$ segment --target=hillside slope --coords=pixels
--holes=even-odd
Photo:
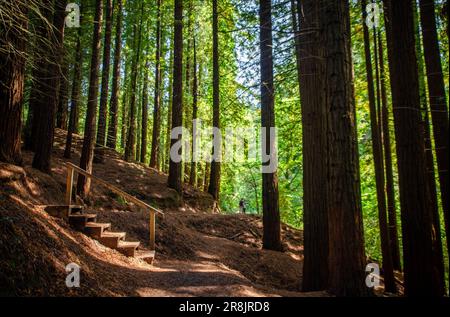
[[[186,186],[182,200],[174,191],[166,187],[167,176],[138,163],[125,163],[115,151],[107,150],[105,164],[94,164],[94,174],[133,195],[162,209],[166,216],[157,219],[156,242],[157,255],[153,266],[136,259],[128,258],[81,233],[73,230],[63,220],[51,217],[42,209],[45,204],[62,204],[64,199],[66,160],[62,158],[65,133],[58,129],[56,134],[52,177],[29,168],[32,157],[32,153],[24,152],[25,163],[24,168],[0,163],[0,255],[0,295],[113,296],[308,296],[326,295],[321,293],[307,294],[298,292],[301,282],[302,260],[302,233],[284,224],[282,232],[285,248],[284,253],[261,250],[262,223],[260,217],[247,215],[225,215],[214,213],[214,203],[209,195]],[[110,222],[116,229],[126,231],[129,238],[141,242],[144,248],[148,245],[148,215],[103,188],[94,185],[90,197],[83,202],[98,215],[99,221]],[[72,262],[79,264],[81,268],[81,288],[70,289],[65,286],[65,266]],[[82,139],[76,135],[72,162],[77,165]]]

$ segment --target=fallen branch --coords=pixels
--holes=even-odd
[[[260,237],[260,235],[256,233],[251,229],[249,227],[249,231],[255,238],[259,239]]]
[[[244,232],[240,232],[228,238],[229,239],[234,239],[244,234],[242,233]]]

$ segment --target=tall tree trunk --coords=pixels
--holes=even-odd
[[[117,143],[118,110],[118,106],[120,91],[120,66],[121,62],[122,38],[122,19],[123,15],[122,10],[122,0],[117,0],[117,6],[118,4],[117,13],[116,31],[115,40],[115,45],[114,60],[113,71],[112,88],[110,104],[109,115],[108,135],[107,140],[107,147],[111,148],[116,149]]]
[[[213,0],[213,127],[219,129],[220,129],[220,93],[219,89],[220,84],[219,63],[218,22],[218,0]],[[221,170],[220,159],[222,155],[221,140],[216,140],[214,148],[214,153],[210,171],[211,172],[208,192],[212,195],[215,200],[219,200],[220,186],[220,180]]]
[[[432,150],[433,150],[432,146],[429,115],[428,108],[426,108],[424,112],[425,140],[426,159],[427,171],[427,180],[430,191],[431,201],[430,207],[431,211],[432,225],[432,235],[434,258],[433,257],[434,265],[434,271],[440,284],[439,287],[444,296],[446,292],[445,277],[445,270],[442,245],[441,230],[437,197],[436,178],[434,164],[435,163]]]
[[[195,35],[194,34],[193,43],[193,74],[192,95],[193,101],[192,106],[193,104],[192,116],[193,122],[197,119],[198,105],[198,92],[197,63],[196,40]],[[189,181],[190,185],[195,186],[197,182],[196,179],[197,176],[196,171],[197,167],[197,163],[194,157],[196,149],[199,145],[197,144],[194,145],[196,134],[197,132],[193,125],[192,130],[192,148],[191,150],[192,154],[191,156],[192,160],[191,164]]]
[[[99,70],[101,43],[101,34],[103,10],[102,0],[96,0],[95,5],[95,9],[94,24],[92,40],[92,52],[90,68],[90,76],[88,97],[87,110],[84,131],[84,137],[80,163],[80,168],[85,170],[89,173],[92,173],[96,130],[96,115],[98,100]],[[77,193],[82,196],[86,196],[89,192],[90,188],[90,179],[80,174],[77,183]]]
[[[175,0],[174,21],[174,51],[173,74],[173,93],[172,116],[172,126],[173,128],[182,126],[183,109],[182,101],[183,102],[183,23],[183,0]],[[175,162],[171,156],[169,163],[169,168],[168,185],[170,188],[175,189],[180,194],[182,194],[182,162]],[[178,134],[178,138],[171,138],[171,149],[177,142],[181,142],[182,136]],[[182,149],[177,153],[182,156]]]
[[[192,26],[192,0],[188,0],[188,6],[186,15],[187,23],[186,31],[187,37],[187,44],[185,48],[186,55],[185,62],[185,74],[184,99],[184,104],[187,105],[184,109],[183,125],[186,129],[186,131],[189,131],[191,127],[190,113],[190,109],[191,83],[191,61],[192,39],[192,35],[193,31]],[[192,163],[185,160],[183,166],[183,182],[188,183],[190,174],[190,164]],[[185,150],[191,152],[191,149],[187,149]]]
[[[51,82],[49,65],[53,61],[54,57],[51,53],[54,49],[53,45],[56,38],[52,36],[53,30],[53,1],[49,0],[43,0],[37,3],[37,8],[40,13],[35,26],[36,39],[33,62],[32,81],[32,85],[30,93],[28,115],[25,127],[24,140],[24,148],[35,152],[37,143],[39,145],[38,132],[39,126],[42,121],[39,116],[43,113],[46,114],[41,107],[44,100],[49,98],[54,87],[50,87]],[[43,107],[49,107],[46,103]]]
[[[405,282],[405,296],[422,296],[440,295],[437,287],[438,283],[433,272],[433,254],[432,250],[431,221],[429,205],[430,199],[427,183],[424,138],[421,122],[417,59],[416,60],[412,0],[397,1],[385,0],[388,44],[388,52],[393,102],[395,132],[400,194]],[[402,40],[394,40],[394,35]]]
[[[133,62],[131,77],[131,91],[130,102],[129,123],[127,135],[127,140],[124,157],[125,160],[128,161],[135,159],[136,155],[136,103],[137,83],[137,79],[141,48],[142,28],[144,7],[144,3],[142,3],[139,30],[137,30],[136,24],[134,27],[134,33],[135,41],[137,38],[137,49],[134,61]]]
[[[449,116],[446,103],[446,94],[440,55],[438,38],[436,28],[435,6],[433,0],[420,0],[420,19],[422,31],[425,62],[426,68],[431,114],[439,179],[441,199],[445,223],[446,235],[450,237],[450,229],[449,225],[450,221],[450,182],[449,171],[450,165],[449,130]],[[447,249],[450,253],[450,239],[447,237]]]
[[[388,213],[389,233],[391,254],[394,268],[396,270],[401,271],[400,255],[398,238],[397,221],[397,217],[395,201],[394,182],[392,162],[391,146],[389,124],[389,114],[387,98],[384,64],[384,53],[380,31],[378,31],[378,47],[379,53],[378,53],[380,72],[381,105],[383,142],[386,178],[386,183],[387,205]]]
[[[1,6],[1,10],[7,12],[15,11],[15,15],[4,16],[0,23],[0,32],[2,36],[0,39],[0,65],[2,65],[2,75],[0,81],[0,161],[19,165],[22,164],[21,145],[21,133],[22,123],[21,118],[22,114],[23,102],[25,67],[26,60],[23,55],[26,49],[28,22],[28,7],[23,3],[14,4],[16,3],[2,2]],[[5,51],[2,47],[10,47],[11,51]]]
[[[57,121],[57,128],[65,130],[67,129],[68,113],[68,98],[69,82],[68,78],[69,72],[69,64],[67,58],[63,57],[62,67],[62,73],[60,78],[61,80],[58,94]]]
[[[363,16],[363,28],[365,55],[365,61],[368,90],[370,118],[371,128],[373,156],[375,172],[376,185],[377,203],[380,233],[382,256],[382,265],[384,273],[385,292],[395,293],[396,289],[392,259],[390,249],[390,243],[387,218],[386,196],[384,190],[385,184],[381,134],[380,123],[376,106],[371,52],[370,43],[370,36],[368,27],[365,22],[367,17],[366,6],[367,2],[364,0],[361,1]],[[377,71],[377,88],[378,86],[378,69]],[[377,53],[375,45],[375,52]]]
[[[136,141],[136,147],[135,156],[134,160],[138,162],[140,161],[141,157],[141,152],[142,130],[142,114],[143,116],[142,110],[142,106],[143,104],[138,102],[136,106],[137,106],[137,112],[136,110],[137,118]],[[142,101],[144,97],[143,93],[143,87],[140,88],[137,88],[137,95],[141,97],[137,99]],[[146,97],[147,99],[148,101],[148,97]],[[141,86],[140,83],[139,86]]]
[[[162,43],[161,34],[161,0],[157,0],[157,16],[156,37],[156,41],[155,82],[154,101],[153,122],[152,141],[150,163],[150,167],[157,168],[158,166],[158,157],[160,145],[161,116],[161,52],[161,41]]]
[[[121,124],[121,138],[120,147],[123,152],[125,149],[127,136],[128,118],[127,107],[129,84],[128,80],[129,74],[128,69],[130,64],[126,63],[125,68],[124,74],[123,91],[122,99]]]
[[[73,73],[73,78],[71,96],[71,102],[69,120],[64,156],[66,158],[70,158],[72,146],[73,134],[78,132],[78,122],[79,114],[78,116],[80,99],[82,79],[82,68],[84,55],[81,41],[82,33],[82,28],[80,27],[78,31],[77,38],[76,52],[75,57],[75,61]],[[83,21],[83,8],[84,10],[83,2],[81,2],[80,11],[80,25]]]
[[[262,187],[263,213],[263,248],[271,250],[280,251],[282,250],[280,226],[280,216],[278,202],[278,183],[276,167],[276,146],[270,130],[275,128],[274,94],[273,71],[272,38],[272,15],[271,0],[260,0],[259,12],[260,22],[260,50],[261,54],[260,61],[261,82],[260,86],[261,92],[261,122],[263,131],[265,131],[265,139],[262,137],[262,153],[269,155],[269,162],[263,162]]]
[[[33,158],[32,166],[46,173],[51,173],[51,159],[53,147],[55,119],[58,102],[59,85],[61,77],[61,64],[63,52],[63,46],[65,19],[65,11],[67,0],[63,0],[55,3],[54,8],[53,20],[54,34],[51,34],[51,48],[46,55],[48,59],[46,67],[47,71],[47,76],[44,81],[45,89],[44,98],[40,99],[35,105],[35,113],[39,119],[36,132],[35,140],[39,141],[39,144],[35,144],[35,154]]]
[[[302,286],[303,291],[312,291],[326,289],[328,282],[328,221],[326,199],[327,170],[326,159],[326,105],[324,95],[325,90],[324,83],[324,63],[322,58],[323,54],[322,42],[319,36],[318,22],[319,6],[318,0],[291,1],[297,4],[292,6],[296,49],[297,67],[301,101],[303,137],[303,164],[304,170],[303,174],[304,234],[304,258]],[[295,26],[300,24],[300,30]]]
[[[436,275],[436,279],[440,284],[437,286],[441,289],[438,291],[444,295],[445,293],[445,273],[441,235],[439,214],[437,193],[434,169],[434,161],[428,112],[428,105],[426,91],[424,64],[424,60],[422,51],[418,13],[416,3],[413,4],[414,12],[415,33],[416,45],[416,52],[418,68],[419,90],[421,109],[423,115],[424,135],[425,152],[427,184],[429,189],[430,199],[429,207],[431,220],[432,230],[433,255],[434,273]]]
[[[148,75],[147,70],[150,66],[150,64],[147,57],[144,72],[144,82],[142,96],[143,94],[142,103],[142,115],[141,119],[142,124],[141,133],[141,142],[140,161],[145,164],[146,160],[147,153],[147,149],[148,119]]]
[[[166,166],[166,172],[170,171],[169,170],[170,160],[171,137],[171,132],[172,124],[171,126],[172,115],[173,93],[172,86],[173,88],[173,41],[171,41],[170,54],[169,61],[170,59],[169,66],[169,86],[168,96],[169,94],[167,108],[168,106],[167,116],[166,139],[165,150],[167,159]]]
[[[206,162],[205,165],[205,171],[203,183],[203,190],[205,193],[208,189],[209,184],[210,168],[211,164],[208,162]]]
[[[324,52],[326,67],[325,93],[327,112],[327,157],[328,175],[327,190],[329,234],[329,291],[338,296],[362,296],[370,294],[364,282],[365,274],[365,257],[361,199],[358,164],[358,157],[353,86],[350,34],[350,21],[349,4],[347,0],[339,0],[330,2],[326,1],[320,4],[320,29],[323,34]]]
[[[111,45],[113,14],[113,5],[112,0],[106,0],[105,21],[105,32],[103,56],[102,77],[99,112],[97,133],[97,137],[95,158],[97,162],[103,162],[103,153],[102,149],[106,143],[107,108],[109,89],[111,47]]]

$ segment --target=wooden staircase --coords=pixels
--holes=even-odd
[[[107,247],[114,249],[129,257],[134,257],[145,261],[151,265],[155,257],[155,244],[156,216],[164,217],[164,213],[160,210],[144,202],[99,178],[71,163],[66,163],[67,171],[65,205],[61,206],[46,206],[45,210],[51,215],[60,218],[66,219],[72,227],[87,234]],[[150,251],[139,250],[140,242],[126,241],[126,232],[117,232],[111,231],[111,223],[97,223],[97,214],[85,213],[83,206],[72,205],[73,187],[75,174],[79,174],[90,179],[93,182],[121,196],[127,200],[134,203],[140,209],[149,213],[149,247]]]
[[[67,219],[71,227],[86,234],[94,239],[98,240],[102,244],[107,247],[118,251],[128,257],[134,257],[145,261],[150,264],[152,264],[155,257],[155,251],[151,251],[139,250],[140,242],[126,241],[126,232],[116,232],[111,230],[111,223],[101,223],[97,222],[97,214],[85,213],[83,207],[79,206],[65,206],[48,206],[44,209],[51,215]]]

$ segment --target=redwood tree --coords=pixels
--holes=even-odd
[[[158,166],[158,158],[160,146],[161,115],[161,51],[161,0],[157,0],[156,44],[155,69],[155,80],[154,103],[153,120],[152,141],[150,163],[150,167],[157,168]]]
[[[444,265],[439,214],[436,181],[434,169],[434,157],[432,147],[431,133],[428,110],[429,106],[427,99],[425,79],[425,71],[421,37],[420,36],[420,30],[417,6],[414,3],[413,7],[414,11],[415,36],[416,42],[416,50],[418,70],[420,105],[423,119],[422,120],[424,136],[427,184],[429,192],[429,207],[431,220],[432,232],[431,232],[433,247],[433,256],[434,272],[436,275],[436,279],[439,283],[440,292],[445,295],[445,270]]]
[[[261,92],[261,122],[262,128],[265,132],[265,138],[262,145],[263,154],[267,154],[271,159],[267,162],[263,162],[263,167],[269,167],[269,165],[275,164],[276,156],[276,150],[275,141],[272,137],[270,130],[275,128],[274,94],[273,71],[273,61],[272,48],[273,44],[272,37],[272,9],[271,0],[260,0],[259,7],[260,29],[260,62],[261,82],[260,86]],[[279,206],[278,201],[278,183],[276,167],[274,169],[263,171],[262,178],[263,231],[263,248],[278,251],[282,250]]]
[[[220,83],[219,64],[218,25],[218,0],[213,0],[213,21],[212,25],[213,29],[213,127],[219,129],[220,129],[220,100],[219,87]],[[221,169],[220,160],[222,153],[221,146],[221,140],[215,142],[213,159],[210,170],[210,179],[208,191],[213,197],[214,199],[219,200],[220,184],[220,179]]]
[[[450,236],[449,220],[450,214],[450,179],[449,174],[450,162],[449,133],[449,116],[446,101],[446,93],[441,63],[441,58],[437,33],[436,28],[435,5],[433,0],[420,0],[420,18],[423,40],[423,45],[430,105],[437,164],[439,177],[441,198],[447,237]],[[450,253],[450,239],[447,238],[447,249]]]
[[[92,52],[90,68],[90,76],[88,98],[87,111],[84,132],[84,137],[80,163],[80,167],[90,173],[92,173],[95,141],[96,121],[96,115],[98,100],[99,70],[101,43],[101,39],[102,17],[103,13],[102,6],[102,0],[96,0],[95,5],[95,9],[94,24],[92,40]],[[77,193],[80,195],[85,196],[89,193],[90,187],[90,179],[87,178],[80,174],[78,178],[77,187]]]
[[[198,87],[197,66],[198,68],[197,62],[196,39],[194,34],[193,43],[193,73],[192,96],[193,99],[192,104],[192,119],[195,120],[197,119],[198,105]],[[197,180],[196,182],[197,174],[197,163],[194,159],[194,155],[195,147],[194,145],[195,135],[196,132],[193,127],[192,134],[192,156],[191,154],[192,159],[190,171],[189,182],[190,185],[196,186]],[[198,147],[198,144],[195,145]]]
[[[427,185],[424,138],[421,122],[417,58],[416,59],[412,0],[397,1],[385,0],[388,43],[389,43],[388,52],[393,103],[393,108],[400,195],[405,281],[405,294],[409,296],[432,295],[439,295],[438,283],[433,272],[433,259],[432,245],[429,189]],[[394,40],[394,36],[403,39],[400,41]]]
[[[145,68],[143,72],[144,80],[142,95],[141,114],[141,139],[140,146],[141,144],[140,155],[140,159],[139,157],[140,162],[145,163],[147,153],[147,149],[148,119],[148,82],[149,80],[147,71],[150,65],[148,57],[147,59],[146,57]]]
[[[35,153],[32,164],[33,167],[47,173],[51,173],[51,160],[53,145],[56,112],[58,103],[59,86],[61,78],[61,66],[63,50],[63,46],[65,19],[65,11],[67,0],[55,2],[53,16],[52,29],[49,34],[51,39],[49,49],[45,55],[47,59],[46,61],[47,65],[39,65],[45,68],[46,76],[41,83],[40,89],[45,89],[45,91],[39,100],[35,100],[34,111],[37,126],[36,133],[33,137],[39,144],[35,143]],[[52,6],[50,2],[45,10],[51,10]]]
[[[68,99],[69,81],[68,77],[69,73],[69,64],[66,58],[63,57],[63,61],[62,72],[60,79],[61,80],[58,95],[58,101],[57,112],[56,121],[57,119],[56,127],[62,129],[67,130],[68,112]]]
[[[81,41],[82,33],[82,28],[80,27],[78,31],[77,38],[77,43],[76,48],[74,69],[72,85],[70,108],[69,120],[64,155],[65,158],[71,158],[71,152],[73,136],[73,133],[78,133],[78,129],[79,107],[81,88],[82,76],[82,68],[84,55]],[[80,26],[83,22],[83,2],[81,2],[80,11]]]
[[[98,124],[97,137],[97,141],[96,143],[97,147],[101,148],[105,146],[106,136],[107,112],[108,95],[109,91],[110,67],[111,43],[112,32],[113,10],[113,5],[112,0],[106,0],[105,13],[105,31],[104,46],[103,55],[102,78],[99,113]],[[97,150],[96,157],[102,162],[102,152]]]
[[[43,0],[36,3],[36,7],[39,11],[40,16],[33,26],[35,34],[35,41],[33,53],[33,68],[31,77],[32,81],[31,91],[29,95],[28,112],[27,120],[25,125],[24,142],[24,148],[27,150],[36,151],[36,146],[39,142],[38,135],[38,129],[41,122],[40,115],[43,112],[40,105],[44,100],[50,96],[46,93],[52,91],[54,87],[49,86],[53,84],[51,81],[49,65],[54,61],[54,56],[52,52],[54,49],[54,43],[55,37],[52,35],[53,31],[53,1],[49,0]],[[47,104],[43,106],[48,107]]]
[[[380,31],[378,31],[378,51],[380,79],[381,105],[381,123],[382,127],[384,163],[385,168],[387,204],[389,231],[390,247],[394,270],[401,271],[400,254],[399,248],[396,204],[395,197],[394,186],[393,167],[392,158],[391,141],[389,125],[389,113],[386,86],[386,78],[384,60],[384,51]]]
[[[182,127],[182,119],[183,107],[182,103],[183,97],[183,64],[182,66],[183,58],[183,0],[175,0],[174,17],[174,45],[173,68],[173,83],[172,122],[171,127]],[[180,194],[182,194],[182,162],[175,162],[171,156],[169,162],[169,167],[168,186],[176,190]],[[176,143],[181,141],[182,136],[180,135],[176,138],[171,138],[171,147]],[[179,154],[182,154],[180,149]]]
[[[395,279],[394,279],[392,258],[390,248],[390,243],[387,216],[387,211],[385,191],[384,167],[380,123],[376,105],[374,87],[374,83],[370,42],[370,35],[368,27],[365,22],[367,17],[366,6],[367,2],[363,0],[361,2],[363,17],[363,29],[365,56],[365,61],[369,102],[369,108],[371,129],[372,141],[372,147],[375,175],[375,180],[377,199],[378,217],[379,221],[382,257],[382,264],[384,276],[385,291],[395,293],[396,291]],[[378,53],[375,44],[376,59]],[[377,71],[377,87],[378,85],[378,68]]]
[[[120,91],[119,84],[120,86],[120,66],[121,62],[122,36],[122,19],[123,15],[122,10],[122,0],[117,0],[117,19],[116,26],[115,43],[114,60],[113,71],[112,88],[110,104],[109,115],[108,135],[107,140],[107,146],[111,148],[115,149],[117,144],[118,112],[118,103]]]
[[[326,62],[325,81],[325,89],[327,124],[327,157],[328,175],[327,190],[329,241],[329,291],[338,296],[363,296],[369,294],[369,290],[365,284],[365,258],[361,200],[359,177],[358,156],[353,88],[349,4],[347,0],[320,2],[319,26],[324,47],[324,57]]]
[[[3,17],[0,22],[0,32],[2,35],[0,38],[0,64],[2,68],[0,82],[0,161],[15,164],[22,164],[21,145],[21,130],[22,124],[21,120],[23,101],[25,66],[26,61],[24,55],[27,40],[26,35],[28,27],[28,9],[24,2],[14,3],[6,2],[2,2],[0,10],[10,13],[14,7],[15,14]],[[3,47],[9,47],[12,49],[5,51]]]
[[[324,71],[323,48],[318,27],[319,17],[319,4],[317,0],[293,1],[297,4],[291,8],[294,12],[293,17],[295,37],[298,75],[300,91],[302,116],[303,148],[303,193],[304,249],[304,257],[302,287],[303,291],[311,291],[327,289],[328,281],[328,222],[326,198],[327,180],[326,150],[327,146],[326,133],[326,111],[324,79]],[[298,23],[301,28],[295,28]]]
[[[124,157],[126,161],[130,161],[136,157],[136,111],[137,113],[136,105],[137,83],[138,70],[140,58],[142,37],[142,30],[144,7],[144,3],[142,3],[139,27],[138,31],[135,23],[134,28],[134,41],[137,42],[137,46],[135,46],[135,56],[133,60],[131,75],[131,91],[129,113],[129,122],[127,136],[127,140],[126,144]]]

